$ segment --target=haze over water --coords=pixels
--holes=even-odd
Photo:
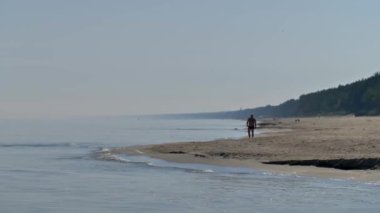
[[[279,104],[286,100],[311,92],[352,82],[371,75],[380,69],[378,57],[380,30],[378,26],[380,1],[367,0],[363,1],[349,0],[309,1],[297,0],[278,1],[274,0],[197,0],[187,1],[165,0],[130,0],[126,1],[76,0],[54,1],[38,0],[28,1],[1,0],[0,5],[0,93],[1,97],[0,118],[26,118],[142,114],[200,112],[232,110]]]

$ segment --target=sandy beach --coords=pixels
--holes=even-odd
[[[271,130],[253,139],[245,138],[234,140],[220,140],[205,142],[198,142],[172,143],[157,145],[117,148],[111,149],[112,153],[144,154],[154,158],[183,163],[201,163],[228,166],[250,167],[260,170],[277,173],[314,176],[329,178],[339,178],[380,183],[380,172],[378,168],[380,164],[380,117],[356,117],[348,116],[344,117],[329,117],[301,118],[299,123],[295,119],[261,120],[260,129]]]

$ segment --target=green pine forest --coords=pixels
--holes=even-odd
[[[300,96],[298,100],[290,100],[275,107],[271,107],[273,116],[285,117],[294,116],[344,115],[351,114],[358,116],[367,115],[380,115],[380,73],[376,73],[376,74],[366,79],[360,80],[350,84],[303,95]]]

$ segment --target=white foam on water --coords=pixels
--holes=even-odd
[[[145,153],[137,149],[135,151],[140,154],[144,154]]]

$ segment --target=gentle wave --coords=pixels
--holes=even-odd
[[[188,131],[230,131],[245,130],[244,128],[242,129],[243,128],[238,129],[240,128],[229,129],[231,128],[176,128],[174,129],[168,129],[171,130]]]
[[[65,143],[41,143],[31,144],[33,143],[27,144],[0,144],[0,147],[6,148],[17,147],[32,147],[37,148],[54,147],[74,147],[85,148],[89,148],[90,146],[90,145],[67,142],[63,142]]]
[[[110,161],[125,163],[136,165],[146,166],[158,168],[170,169],[183,170],[187,172],[196,173],[212,173],[215,171],[211,169],[205,169],[193,168],[185,166],[187,164],[182,164],[182,165],[174,163],[167,162],[160,160],[156,159],[152,159],[145,156],[138,156],[139,159],[135,159],[134,160],[132,156],[129,156],[129,159],[117,154],[113,154],[109,149],[105,148],[100,148],[99,150],[95,152],[95,159],[99,160]]]

